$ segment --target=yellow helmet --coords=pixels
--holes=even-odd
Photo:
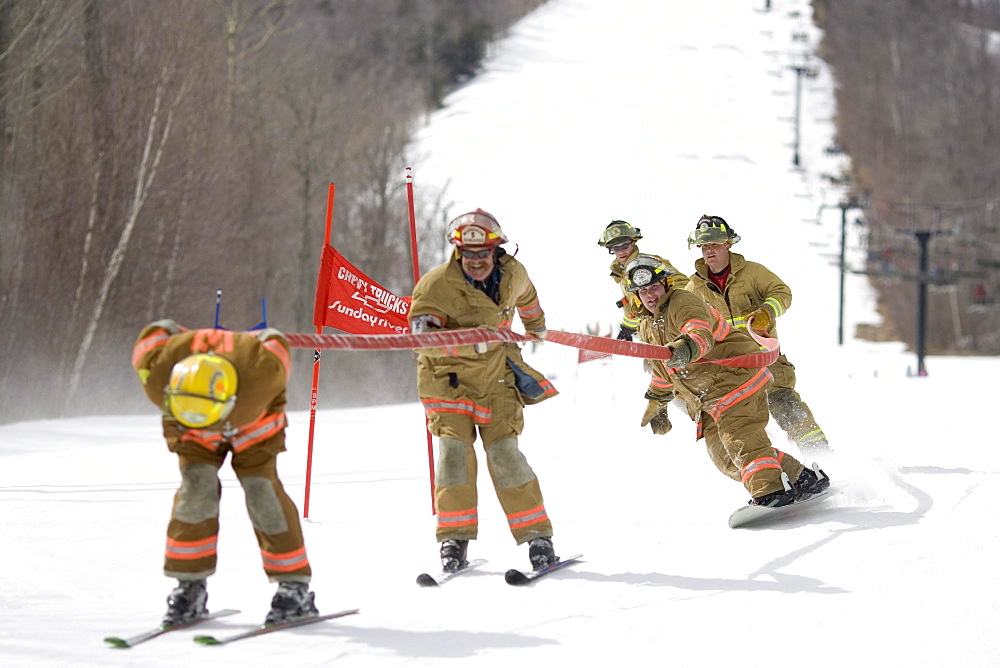
[[[694,231],[688,236],[688,245],[689,249],[696,246],[726,242],[730,245],[737,243],[741,238],[724,219],[718,216],[703,215],[699,220]]]
[[[446,234],[446,238],[450,243],[460,247],[465,246],[478,246],[493,247],[509,242],[495,217],[479,207],[474,211],[463,214],[451,221]]]
[[[641,231],[625,221],[619,220],[613,220],[602,233],[598,243],[601,247],[608,247],[625,241],[632,240],[636,241],[642,238]]]
[[[165,393],[165,404],[169,413],[183,425],[193,428],[205,428],[225,420],[235,405],[238,380],[236,371],[232,363],[224,357],[212,354],[194,354],[174,364]]]

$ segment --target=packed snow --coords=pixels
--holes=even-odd
[[[794,304],[778,322],[783,349],[797,368],[800,389],[837,452],[819,461],[834,481],[836,495],[815,510],[766,528],[729,530],[727,516],[748,500],[744,488],[715,471],[686,416],[674,410],[672,432],[661,437],[639,427],[648,377],[634,357],[577,364],[577,350],[549,342],[529,354],[530,362],[551,376],[562,395],[526,410],[522,448],[539,477],[560,554],[584,553],[582,561],[524,589],[504,584],[506,569],[528,567],[526,548],[515,546],[486,475],[480,475],[480,536],[469,552],[489,563],[439,589],[418,588],[415,575],[438,568],[422,407],[418,403],[339,410],[319,398],[306,539],[320,612],[360,607],[358,615],[219,647],[196,646],[195,633],[224,635],[250,629],[264,619],[274,587],[265,578],[238,482],[225,466],[218,571],[209,581],[209,608],[238,608],[243,612],[125,650],[108,648],[104,636],[136,634],[158,623],[174,581],[162,576],[164,534],[179,476],[175,457],[163,446],[157,415],[91,417],[0,425],[3,472],[0,487],[0,655],[7,666],[345,665],[349,666],[718,665],[763,666],[988,666],[1000,662],[998,540],[993,516],[1000,500],[993,433],[970,426],[990,397],[996,358],[928,357],[928,377],[914,377],[916,358],[899,343],[872,344],[854,339],[855,324],[877,322],[872,295],[861,276],[846,277],[844,345],[838,345],[840,193],[822,175],[840,172],[843,159],[823,151],[832,141],[832,77],[821,65],[818,78],[802,82],[801,165],[793,169],[795,72],[819,38],[804,0],[716,2],[552,0],[514,27],[480,76],[450,96],[413,143],[415,189],[422,194],[447,184],[456,214],[480,206],[496,214],[537,285],[552,330],[609,332],[619,317],[607,252],[595,243],[608,221],[622,218],[643,229],[642,246],[690,272],[698,255],[685,238],[701,214],[722,215],[744,238],[734,250],[767,265],[793,287]],[[289,451],[279,457],[279,472],[301,511],[305,492],[309,412],[290,406]],[[850,222],[847,261],[858,263],[860,229]],[[798,456],[773,423],[768,429],[777,445]],[[337,354],[324,354],[323,374],[337,374]]]

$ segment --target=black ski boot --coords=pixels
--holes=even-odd
[[[781,472],[781,479],[784,489],[753,498],[749,501],[749,505],[754,505],[772,507],[779,507],[789,505],[798,499],[796,488],[789,484],[788,474]]]
[[[162,620],[162,625],[169,626],[190,622],[208,613],[206,606],[207,598],[206,582],[204,579],[179,581],[177,586],[167,597],[168,609]]]
[[[446,540],[441,543],[440,550],[440,556],[443,570],[447,572],[452,572],[457,571],[468,566],[467,556],[468,544],[469,540]]]
[[[557,562],[558,558],[555,554],[551,537],[540,537],[531,540],[529,543],[529,558],[534,570],[539,570]]]
[[[267,615],[264,623],[268,625],[279,624],[299,618],[316,616],[319,612],[314,603],[314,592],[309,591],[309,583],[290,581],[280,582],[271,602],[271,609]]]
[[[796,500],[804,500],[829,488],[830,484],[830,480],[823,470],[819,468],[818,464],[814,463],[812,469],[805,467],[793,486],[796,493]]]

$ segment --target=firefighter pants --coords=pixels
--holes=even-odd
[[[437,542],[453,539],[469,541],[478,537],[477,456],[473,445],[478,434],[483,444],[488,468],[495,491],[505,514],[512,535],[518,545],[540,536],[552,536],[553,529],[546,512],[538,480],[519,447],[517,439],[523,425],[522,404],[512,388],[492,401],[492,420],[486,424],[477,424],[471,415],[454,413],[440,413],[430,416],[429,428],[438,438],[438,454],[436,467],[435,498],[438,517],[436,535]]]
[[[167,576],[183,580],[202,579],[214,573],[216,568],[219,525],[219,505],[222,487],[217,475],[230,449],[223,444],[215,451],[193,442],[168,438],[168,447],[178,455],[182,483],[175,495],[171,519],[168,525],[164,571]],[[304,545],[297,508],[285,491],[277,475],[275,456],[284,449],[284,432],[239,452],[232,452],[231,464],[244,490],[247,510],[256,534],[265,573],[271,582],[290,581],[308,582],[312,574]]]
[[[780,427],[795,444],[801,448],[828,448],[828,441],[823,431],[816,422],[811,410],[795,389],[796,380],[795,367],[782,355],[769,368],[774,378],[773,385],[768,391],[768,405],[770,413]]]
[[[727,476],[742,483],[753,498],[782,490],[781,472],[787,473],[790,483],[795,482],[802,471],[802,465],[792,456],[773,448],[765,430],[768,419],[765,391],[758,391],[723,412],[716,421],[706,412],[701,413],[701,421],[709,456],[718,469]]]

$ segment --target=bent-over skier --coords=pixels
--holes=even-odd
[[[177,454],[182,482],[175,495],[171,519],[168,524],[164,573],[178,580],[178,586],[168,596],[164,625],[186,623],[206,614],[206,579],[216,571],[221,486],[217,473],[228,456],[246,496],[246,506],[257,537],[264,571],[270,581],[278,584],[264,624],[274,624],[319,614],[308,586],[312,575],[296,507],[285,491],[276,471],[276,455],[285,450],[286,384],[290,367],[289,345],[281,333],[271,328],[247,333],[213,329],[188,330],[171,320],[161,320],[144,327],[133,350],[132,363],[149,399],[163,410],[162,427],[168,449]]]

